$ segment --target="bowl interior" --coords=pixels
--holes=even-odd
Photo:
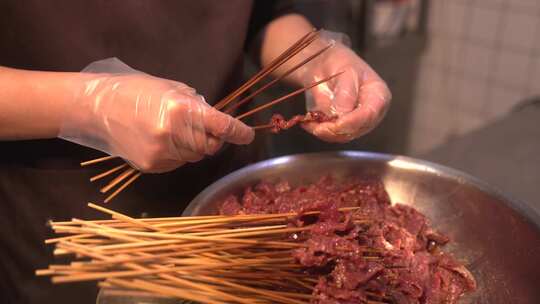
[[[217,205],[222,199],[231,194],[241,194],[243,189],[262,180],[273,180],[284,179],[292,183],[312,182],[326,174],[331,174],[339,179],[355,176],[376,177],[382,180],[393,202],[407,204],[413,206],[428,216],[434,227],[452,238],[452,244],[446,249],[452,252],[467,265],[478,281],[479,289],[464,303],[540,303],[540,238],[540,216],[521,202],[509,198],[477,180],[461,172],[431,163],[404,157],[379,154],[346,151],[342,152],[307,154],[277,158],[255,164],[237,171],[219,180],[197,196],[185,210],[183,215],[196,215],[215,214]]]

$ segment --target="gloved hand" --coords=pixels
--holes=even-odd
[[[307,109],[311,111],[316,110],[321,111],[329,115],[337,116],[336,120],[332,122],[316,123],[316,122],[304,124],[304,129],[323,140],[330,142],[344,143],[360,137],[373,129],[384,117],[391,100],[391,94],[386,84],[368,64],[364,61],[352,50],[346,46],[347,39],[344,35],[326,31],[322,31],[317,42],[301,52],[302,56],[309,56],[329,43],[335,43],[334,46],[315,59],[304,66],[294,75],[295,81],[305,86],[339,72],[344,71],[341,75],[308,91],[306,95],[307,99]]]
[[[144,172],[154,173],[170,171],[179,167],[186,163],[199,161],[206,155],[212,155],[219,149],[224,141],[236,144],[248,144],[254,139],[254,133],[252,129],[230,116],[216,110],[206,103],[203,97],[197,94],[194,89],[182,83],[155,77],[132,69],[114,58],[93,63],[83,71],[81,84],[66,114],[58,137],[123,158],[136,168]]]

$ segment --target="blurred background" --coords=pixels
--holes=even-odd
[[[392,105],[385,120],[375,131],[347,146],[321,143],[297,128],[281,134],[258,136],[257,148],[261,158],[314,151],[351,149],[407,155],[435,161],[468,172],[526,200],[536,200],[537,185],[540,181],[540,108],[538,100],[540,93],[540,0],[298,0],[296,6],[319,27],[334,31],[345,32],[350,36],[353,48],[386,80],[393,94]],[[288,117],[305,111],[303,100],[285,103],[278,111]],[[259,100],[282,95],[291,89],[277,88]],[[246,73],[253,73],[253,65],[248,64]],[[270,117],[257,117],[262,122]]]

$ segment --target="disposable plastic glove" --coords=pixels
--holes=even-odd
[[[170,171],[179,167],[186,163],[199,161],[206,155],[212,155],[226,142],[237,144],[249,144],[255,135],[252,129],[230,116],[216,110],[206,103],[203,97],[197,94],[194,89],[182,83],[151,76],[132,69],[117,59],[113,58],[93,63],[83,71],[82,83],[70,105],[60,130],[60,138],[102,151],[122,158],[138,169],[144,172],[155,173]]]
[[[346,143],[371,131],[383,118],[390,104],[391,94],[386,84],[368,64],[364,61],[352,50],[346,46],[347,39],[345,35],[326,31],[322,31],[317,43],[303,51],[303,56],[308,56],[329,43],[336,44],[320,56],[300,69],[294,76],[296,80],[305,86],[339,72],[344,73],[329,81],[315,87],[307,92],[307,110],[317,110],[338,117],[333,122],[309,123],[303,125],[304,129],[321,139],[330,142]]]

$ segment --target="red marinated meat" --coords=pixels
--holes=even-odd
[[[311,229],[296,235],[306,246],[294,251],[293,255],[308,273],[319,276],[318,284],[314,287],[312,304],[343,304],[364,303],[368,300],[396,304],[455,304],[463,295],[476,289],[476,283],[471,273],[460,263],[449,254],[439,249],[449,242],[449,238],[431,228],[428,218],[414,208],[400,204],[392,205],[383,184],[376,180],[348,179],[340,182],[326,175],[317,182],[294,187],[283,181],[276,183],[262,182],[246,189],[241,197],[231,196],[221,203],[220,214],[253,214],[299,212],[298,216],[290,222],[291,226],[311,225]],[[307,216],[302,214],[311,211],[320,211],[318,216]],[[345,212],[339,211],[343,207],[360,207],[354,210]]]
[[[270,131],[275,134],[280,132],[283,130],[287,130],[291,128],[300,123],[319,122],[319,123],[331,121],[335,119],[335,117],[326,115],[322,112],[316,111],[311,111],[303,115],[294,115],[291,119],[287,120],[280,114],[274,114],[271,118],[269,124],[271,126]]]
[[[220,209],[220,213],[224,215],[237,215],[242,213],[242,206],[238,201],[237,197],[233,196],[229,196],[221,205]]]

